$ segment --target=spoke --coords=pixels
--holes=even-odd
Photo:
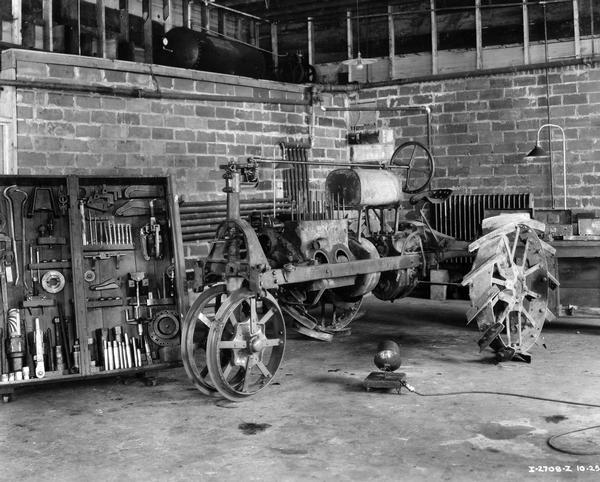
[[[518,330],[519,346],[523,345],[522,344],[522,332],[521,327],[522,321],[521,310],[519,310],[518,313],[518,322],[517,326]]]
[[[493,284],[497,284],[502,286],[506,286],[506,280],[503,280],[498,278],[492,277],[491,281],[492,281]]]
[[[234,312],[235,311],[231,311],[229,318],[231,322],[232,326],[234,326],[238,324],[238,320]]]
[[[258,318],[256,308],[256,299],[257,298],[254,297],[250,298],[250,313],[249,326],[249,330],[251,334],[254,334],[254,328]]]
[[[513,258],[511,255],[512,250],[510,248],[508,239],[506,235],[504,235],[503,237],[502,235],[502,240],[507,252],[507,256],[509,263],[511,267],[515,265]]]
[[[409,167],[410,165],[411,164],[415,154],[417,145],[415,144],[413,147],[412,153],[411,153],[409,161]]]
[[[274,339],[268,339],[264,342],[264,346],[267,347],[273,347],[278,346],[281,344],[281,340],[278,338]]]
[[[517,225],[515,234],[515,238],[511,252],[511,254],[510,258],[514,260],[515,252],[516,254],[516,249],[518,244],[520,233],[520,229],[521,229],[519,225]]]
[[[247,342],[242,340],[233,340],[229,341],[223,340],[217,343],[217,348],[220,349],[243,349],[247,347]]]
[[[540,298],[541,295],[535,292],[530,290],[527,288],[524,289],[525,296],[536,299]]]
[[[511,323],[510,316],[507,317],[507,321],[505,324],[506,329],[507,345],[510,347],[512,344],[511,335],[510,330],[511,332]]]
[[[252,368],[255,364],[253,359],[250,355],[247,359],[244,376],[244,378],[242,390],[244,392],[248,392],[248,388],[250,383],[250,373]]]
[[[275,312],[274,308],[270,308],[268,312],[264,314],[262,318],[258,321],[258,324],[260,324],[264,325],[275,313]]]
[[[205,378],[208,374],[208,369],[206,366],[201,370],[200,374],[202,378]]]
[[[527,255],[529,247],[530,242],[530,238],[528,237],[526,241],[525,246],[523,253],[523,257],[521,265],[521,266],[524,270],[527,260]]]
[[[209,328],[212,326],[212,323],[210,319],[205,315],[201,312],[200,312],[197,317],[201,322]]]
[[[524,271],[523,275],[526,277],[532,274],[538,270],[542,268],[541,262],[537,264]]]
[[[256,365],[265,377],[270,378],[273,376],[261,360],[260,362],[260,360],[256,362]]]
[[[530,323],[533,328],[535,328],[537,325],[536,321],[533,319],[527,310],[523,309],[523,313],[527,319]]]
[[[228,363],[222,370],[223,376],[226,381],[227,379],[231,373],[233,366],[231,363]]]
[[[510,306],[514,305],[514,297],[512,293],[513,292],[507,291],[501,291],[498,296],[500,300],[506,303]]]

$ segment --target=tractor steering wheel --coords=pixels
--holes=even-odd
[[[407,141],[396,148],[388,164],[389,168],[395,168],[406,169],[406,176],[403,188],[403,192],[410,194],[415,194],[423,191],[427,189],[434,173],[435,167],[433,156],[426,146],[417,141]]]

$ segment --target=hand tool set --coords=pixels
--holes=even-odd
[[[184,306],[183,281],[178,281],[178,274],[183,272],[183,257],[179,231],[178,208],[169,178],[122,178],[0,176],[0,296],[1,300],[0,337],[0,396],[11,393],[10,387],[39,380],[74,378],[119,370],[156,368],[179,358],[179,316]]]

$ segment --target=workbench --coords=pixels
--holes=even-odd
[[[596,317],[600,318],[600,240],[579,240],[555,240],[550,243],[556,250],[554,266],[560,285],[550,301],[552,311],[559,316]]]

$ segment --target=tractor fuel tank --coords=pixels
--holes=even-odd
[[[378,169],[336,169],[329,173],[326,180],[326,188],[337,204],[347,207],[382,206],[397,204],[403,200],[402,184],[401,179],[395,174],[390,171]]]

